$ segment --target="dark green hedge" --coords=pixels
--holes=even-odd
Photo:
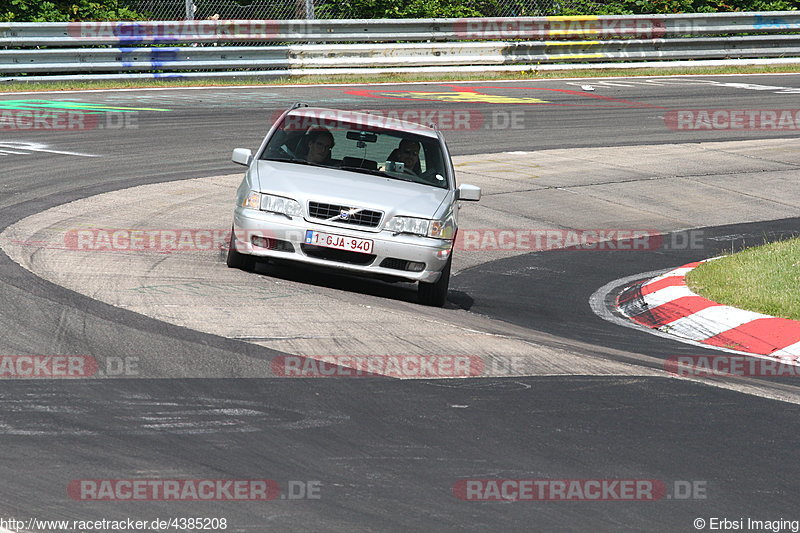
[[[589,0],[580,3],[578,7],[563,9],[560,14],[566,15],[593,14],[601,15],[606,14],[658,14],[691,13],[731,12],[740,11],[790,11],[800,9],[800,1],[796,0],[619,0],[593,1]]]
[[[324,0],[318,1],[316,16],[320,18],[411,18],[501,16],[511,13],[519,15],[555,14],[560,15],[603,14],[637,14],[732,11],[772,11],[795,10],[800,8],[800,0],[538,0],[547,3],[546,7],[534,9],[532,0]],[[0,21],[43,22],[98,20],[141,20],[146,17],[130,8],[131,0],[0,0]],[[247,4],[251,0],[241,0]],[[548,13],[537,12],[542,9]]]
[[[143,17],[129,8],[124,1],[118,0],[0,0],[0,21],[9,22],[61,22],[95,20],[141,20]]]

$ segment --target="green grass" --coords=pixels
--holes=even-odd
[[[794,238],[744,250],[726,257],[705,263],[689,273],[687,282],[691,290],[710,300],[739,308],[784,318],[800,320],[800,238]]]
[[[285,85],[338,83],[347,84],[376,82],[395,83],[422,81],[440,82],[461,81],[536,80],[559,78],[594,78],[612,76],[652,76],[773,73],[800,73],[800,63],[787,65],[704,67],[615,69],[601,70],[594,69],[580,70],[544,71],[528,70],[494,74],[463,74],[455,73],[433,74],[391,74],[348,76],[305,76],[288,79],[260,79],[256,78],[193,80],[164,80],[97,81],[43,82],[0,82],[0,92],[107,89],[114,88],[202,87],[207,86],[272,85]]]

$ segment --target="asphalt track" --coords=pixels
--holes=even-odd
[[[798,406],[670,377],[544,376],[491,379],[401,381],[388,379],[272,380],[238,379],[35,381],[4,381],[0,398],[0,440],[2,444],[0,517],[70,519],[185,516],[228,517],[229,531],[592,530],[692,531],[694,518],[796,519]],[[231,147],[257,145],[272,113],[297,100],[356,109],[473,109],[500,120],[520,116],[525,128],[516,130],[480,128],[447,132],[451,150],[458,155],[517,150],[797,137],[796,131],[673,131],[665,127],[664,114],[673,109],[787,109],[796,99],[797,75],[684,79],[638,83],[592,81],[594,92],[560,81],[495,84],[480,91],[515,99],[536,98],[550,103],[480,102],[473,89],[419,85],[376,88],[263,88],[1,96],[2,101],[25,99],[65,100],[170,111],[140,111],[136,128],[106,128],[81,132],[7,131],[1,132],[0,228],[64,202],[137,185],[228,173]],[[697,250],[661,249],[647,253],[551,251],[504,259],[468,269],[454,279],[450,305],[536,332],[554,334],[559,344],[588,343],[594,353],[636,363],[631,353],[649,357],[649,366],[674,353],[704,353],[696,348],[610,324],[593,315],[586,302],[595,289],[614,279],[689,262]],[[103,304],[37,278],[4,256],[0,257],[1,354],[114,354],[119,357],[154,354],[265,358],[275,353],[246,343],[198,333]],[[70,500],[65,491],[71,479],[272,478],[284,486],[291,480],[321,481],[321,498],[264,502],[85,502]],[[452,494],[458,480],[467,479],[650,479],[699,482],[707,487],[704,499],[665,499],[655,502],[463,502]],[[709,241],[702,255],[796,232],[798,219],[703,229]],[[408,98],[408,92],[459,92],[458,102]],[[797,389],[790,379],[775,380],[775,387]]]

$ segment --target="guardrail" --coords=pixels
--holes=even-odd
[[[0,23],[0,73],[17,76],[0,80],[72,79],[91,72],[93,77],[113,78],[185,76],[191,72],[192,77],[247,76],[284,76],[298,69],[325,74],[344,69],[451,67],[455,71],[468,67],[508,67],[515,64],[522,70],[553,63],[799,57],[800,33],[800,12],[767,12],[660,15],[447,19],[362,20],[210,21],[39,23]],[[249,46],[223,46],[232,42]]]

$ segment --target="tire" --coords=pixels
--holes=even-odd
[[[231,235],[226,257],[226,263],[229,268],[234,268],[249,272],[252,272],[255,268],[256,262],[256,258],[253,256],[239,253],[236,249],[236,241],[234,227],[231,230]]]
[[[443,307],[446,302],[448,292],[451,269],[452,257],[452,253],[438,280],[432,283],[418,282],[418,297],[421,304],[436,307]]]

